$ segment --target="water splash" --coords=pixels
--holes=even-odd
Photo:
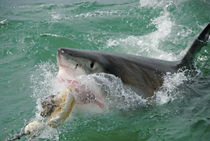
[[[178,91],[177,87],[182,84],[189,79],[185,74],[185,71],[179,71],[181,72],[173,73],[167,73],[164,77],[164,81],[162,87],[155,93],[156,97],[156,103],[161,105],[170,102],[168,101],[172,101],[177,98],[178,92],[176,91]]]
[[[140,0],[139,3],[141,7],[145,7],[160,8],[165,8],[169,7],[169,6],[174,4],[173,0],[163,1],[165,0],[149,0],[151,1],[144,0]],[[177,0],[176,1],[176,3],[178,3]]]
[[[58,21],[62,19],[61,15],[59,13],[53,12],[52,12],[51,16],[53,20]]]
[[[114,75],[102,73],[97,73],[99,74],[93,74],[82,76],[81,76],[77,79],[80,81],[86,86],[90,87],[90,88],[98,93],[103,93],[107,103],[108,103],[109,107],[119,109],[134,108],[143,105],[147,104],[147,100],[143,98],[129,87],[123,84],[123,83],[120,78],[114,76]],[[38,64],[38,69],[35,71],[31,77],[32,83],[33,95],[31,96],[37,99],[37,100],[44,97],[57,93],[62,90],[63,90],[65,86],[64,85],[59,83],[55,80],[56,76],[56,68],[54,64],[50,63],[43,63],[39,65]],[[167,73],[164,77],[164,81],[163,85],[160,89],[160,90],[156,92],[156,100],[158,104],[163,104],[173,100],[175,95],[173,95],[174,90],[185,81],[187,80],[187,76],[185,76],[185,71],[180,71],[180,72],[172,74],[171,73]]]
[[[9,20],[5,19],[0,21],[0,25],[4,25],[8,23],[8,21]]]
[[[55,34],[45,33],[44,34],[40,34],[40,36],[45,37],[45,36],[48,37],[48,36],[51,37],[59,37],[63,38],[64,36],[59,35]]]
[[[96,11],[84,13],[78,14],[74,16],[77,18],[82,17],[86,18],[91,17],[104,16],[102,17],[106,16],[110,16],[117,15],[121,12],[119,10],[115,10],[105,11],[96,10]]]
[[[31,75],[31,83],[32,83],[31,87],[33,92],[32,97],[36,99],[38,99],[49,95],[54,92],[53,91],[55,79],[57,69],[55,65],[55,64],[48,62],[44,63],[40,63],[39,65],[35,66],[35,70]]]
[[[97,74],[89,75],[89,77],[93,77],[98,82],[98,86],[99,86],[104,90],[110,106],[113,108],[123,110],[121,109],[126,110],[140,107],[150,103],[147,99],[145,99],[141,96],[135,92],[129,87],[123,84],[121,80],[113,75],[100,73],[101,74]],[[155,103],[161,105],[167,103],[176,99],[178,94],[178,86],[179,86],[189,79],[185,74],[188,70],[180,71],[176,73],[167,73],[164,77],[164,81],[162,86],[155,94]]]
[[[171,34],[174,23],[170,17],[170,14],[167,9],[164,8],[163,11],[160,12],[160,16],[156,17],[153,19],[151,19],[151,23],[150,24],[155,26],[156,30],[155,31],[145,35],[141,36],[134,36],[132,35],[124,38],[120,38],[112,39],[107,40],[107,48],[115,48],[117,47],[123,50],[128,53],[138,55],[149,56],[153,56],[151,57],[160,59],[169,60],[175,60],[177,59],[176,55],[171,52],[164,51],[161,47],[162,44],[165,40]],[[151,4],[155,4],[155,2],[150,2],[140,1],[140,5],[143,6],[151,6]]]
[[[93,74],[81,76],[77,79],[92,89],[96,91],[102,91],[103,95],[108,106],[105,112],[109,112],[117,110],[130,111],[128,110],[135,109],[146,105],[150,102],[135,92],[129,87],[123,84],[120,78],[110,74],[100,73],[96,74]],[[40,106],[40,99],[47,96],[54,94],[62,89],[63,89],[64,85],[60,84],[55,81],[56,75],[57,70],[54,64],[48,62],[42,63],[36,66],[35,72],[33,73],[31,77],[33,93],[32,97],[36,99],[37,103],[36,111],[36,115],[32,120],[40,120],[44,119],[40,116],[41,107]],[[160,90],[155,93],[156,97],[155,102],[161,105],[173,100],[177,98],[177,87],[183,83],[188,78],[184,75],[186,74],[182,71],[173,74],[169,73],[164,76],[164,81],[163,85]],[[59,141],[59,134],[58,130],[51,128],[47,126],[37,138],[54,139]],[[93,110],[80,110],[84,113],[89,113],[93,111],[98,111],[94,109],[94,105],[85,107]],[[91,82],[94,80],[94,83]],[[98,112],[93,112],[96,113]]]
[[[57,93],[55,91],[55,78],[57,69],[55,65],[56,64],[54,64],[50,62],[43,62],[36,66],[35,65],[35,70],[31,75],[31,83],[32,83],[31,87],[33,92],[31,97],[35,99],[37,104],[35,113],[35,117],[32,118],[31,121],[40,121],[44,119],[40,116],[40,113],[42,109],[40,103],[41,98],[45,98],[44,97]],[[44,128],[43,126],[43,130],[39,132],[33,140],[46,139],[50,139],[56,141],[60,140],[59,139],[59,134],[57,130],[50,127],[46,125]]]
[[[132,90],[131,88],[126,86],[122,83],[121,79],[111,74],[100,73],[98,74],[94,74],[87,76],[93,78],[97,81],[97,85],[103,90],[107,100],[108,104],[111,107],[109,108],[120,109],[120,110],[122,109],[127,110],[125,109],[135,108],[141,105],[145,105],[147,101],[147,100],[143,98]]]

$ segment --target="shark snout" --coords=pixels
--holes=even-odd
[[[65,63],[66,65],[65,61],[67,60],[67,55],[64,49],[62,48],[61,48],[57,50],[57,61],[59,66],[65,68],[66,68],[66,67]]]
[[[57,55],[60,56],[61,55],[65,55],[66,53],[65,49],[61,48],[60,47],[57,51]]]
[[[64,48],[59,48],[57,51],[57,55],[60,56],[67,57],[67,58],[71,56],[72,57],[76,57],[77,55],[78,50],[77,52],[76,49]]]
[[[77,61],[76,60],[74,55],[74,51],[70,49],[61,48],[57,50],[57,61],[60,67],[65,68],[77,69],[78,65]]]

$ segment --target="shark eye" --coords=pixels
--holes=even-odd
[[[90,68],[93,69],[94,65],[94,64],[93,60],[90,64]]]

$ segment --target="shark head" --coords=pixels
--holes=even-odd
[[[142,92],[150,96],[152,95],[154,90],[159,86],[160,81],[162,81],[160,73],[157,71],[157,67],[164,70],[168,68],[167,66],[163,65],[165,63],[158,60],[143,58],[145,57],[138,57],[138,56],[107,52],[103,51],[87,50],[66,48],[58,49],[57,56],[58,63],[59,69],[57,77],[63,80],[76,80],[79,76],[92,74],[97,73],[105,73],[113,75],[121,79],[123,83],[130,86],[136,91],[142,93]],[[158,65],[155,64],[157,61]],[[147,97],[149,96],[144,96]]]
[[[95,82],[95,80],[90,78],[86,79],[86,77],[79,77],[81,76],[85,76],[90,74],[104,72],[104,68],[102,64],[98,61],[96,60],[98,59],[97,54],[95,54],[89,51],[85,50],[67,49],[62,48],[57,50],[57,59],[59,70],[57,76],[58,80],[65,86],[70,87],[72,91],[74,91],[76,95],[77,104],[96,104],[99,109],[91,107],[90,109],[91,109],[95,112],[99,112],[104,109],[105,103],[105,98],[104,100],[103,94],[100,88]]]
[[[96,73],[104,72],[105,70],[104,65],[106,64],[102,63],[101,58],[101,57],[97,56],[100,54],[94,54],[94,52],[82,50],[71,49],[60,48],[57,52],[57,59],[59,70],[58,75],[65,75],[65,77],[69,77],[74,78],[78,76],[91,74]]]

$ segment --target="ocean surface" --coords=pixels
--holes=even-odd
[[[88,0],[0,0],[0,140],[10,138],[17,133],[28,123],[37,117],[37,100],[50,94],[53,87],[52,83],[58,70],[56,60],[56,50],[59,48],[70,48],[100,50],[121,53],[125,53],[150,57],[166,60],[177,60],[182,58],[184,53],[196,37],[210,21],[210,0]],[[109,91],[109,110],[101,114],[84,112],[73,113],[69,119],[56,130],[47,130],[42,137],[36,140],[77,141],[210,141],[210,43],[198,53],[195,62],[197,73],[194,75],[187,73],[183,73],[187,70],[181,70],[177,73],[164,75],[164,85],[155,93],[156,99],[154,103],[150,104],[123,85],[119,79],[113,76],[111,80],[106,80],[105,74],[91,75],[87,77],[99,78]],[[29,138],[23,137],[21,141],[27,140]]]

